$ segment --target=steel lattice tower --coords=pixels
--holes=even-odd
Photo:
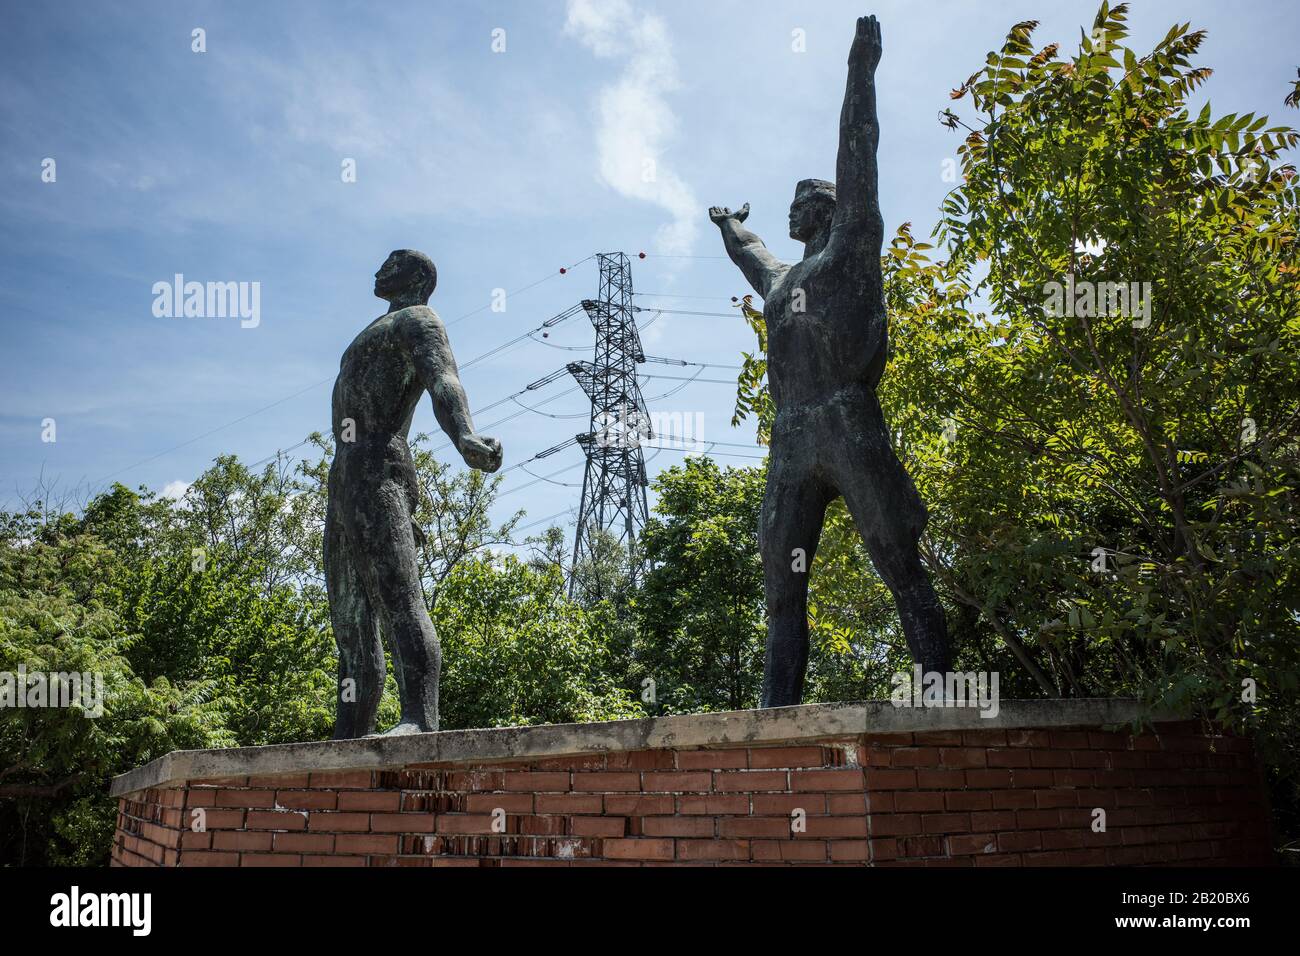
[[[575,437],[587,457],[574,549],[569,595],[573,595],[580,560],[594,556],[597,535],[608,530],[627,551],[633,584],[640,575],[635,544],[648,518],[646,492],[647,480],[641,442],[650,436],[649,421],[638,379],[637,364],[645,361],[633,310],[630,258],[621,253],[598,254],[600,273],[598,299],[582,301],[597,334],[593,362],[570,362],[567,368],[591,400],[590,431]]]

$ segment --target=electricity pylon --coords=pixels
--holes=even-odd
[[[636,583],[641,570],[636,544],[648,518],[646,493],[647,479],[641,443],[651,436],[648,416],[638,380],[637,365],[645,361],[632,304],[632,283],[629,257],[620,252],[598,254],[600,273],[598,299],[582,301],[597,335],[593,361],[570,362],[567,367],[591,401],[590,430],[575,437],[587,457],[575,542],[569,592],[573,597],[579,562],[597,555],[597,539],[606,532],[627,550],[632,584]]]

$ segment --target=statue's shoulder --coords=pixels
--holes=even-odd
[[[782,290],[798,263],[793,264],[781,262],[769,271],[769,285],[767,295],[763,297],[765,301],[770,300],[775,295]]]
[[[398,310],[392,314],[395,321],[441,321],[436,312],[427,305],[413,305]]]
[[[427,305],[417,305],[404,308],[392,314],[393,327],[402,332],[419,332],[431,329],[443,329],[443,324],[437,313]]]

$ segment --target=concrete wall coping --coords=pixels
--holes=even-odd
[[[899,707],[886,700],[824,704],[597,722],[445,731],[415,735],[173,752],[113,779],[110,792],[116,796],[197,779],[249,775],[394,768],[417,763],[446,762],[489,763],[599,752],[667,748],[682,749],[772,744],[859,735],[964,730],[1118,726],[1139,720],[1138,702],[1127,699],[1056,699],[1052,700],[1003,700],[996,716],[986,717],[973,707]]]

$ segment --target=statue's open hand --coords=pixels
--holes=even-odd
[[[850,55],[850,60],[861,59],[868,68],[874,70],[880,61],[882,50],[882,42],[880,26],[874,15],[858,18],[856,22],[856,31]]]
[[[497,471],[502,464],[503,449],[498,439],[471,434],[461,439],[459,449],[466,464],[472,468],[489,473]]]
[[[709,217],[713,223],[720,225],[727,219],[735,219],[736,222],[743,223],[749,215],[750,207],[748,203],[733,213],[728,207],[711,207],[709,210]]]

